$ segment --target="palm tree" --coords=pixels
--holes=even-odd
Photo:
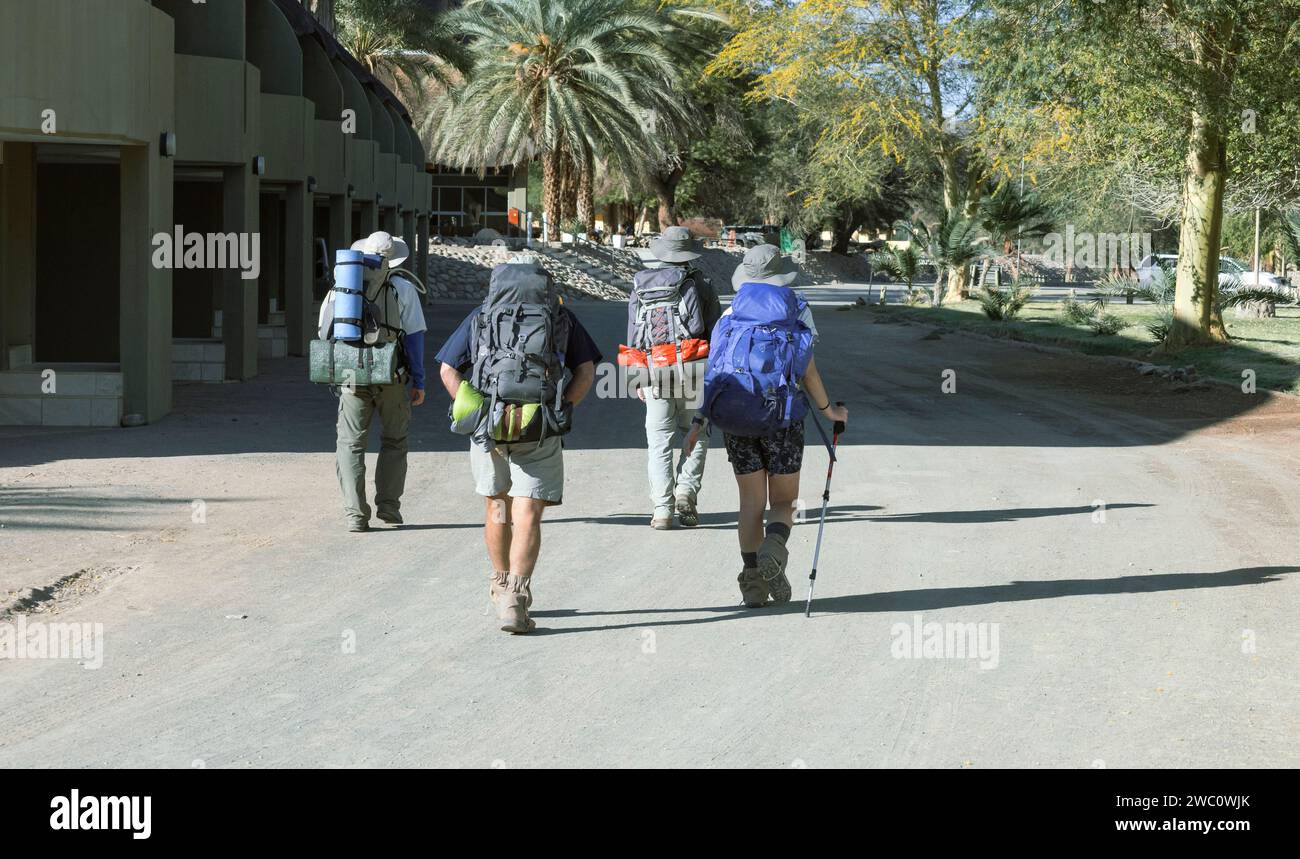
[[[906,227],[912,241],[922,247],[936,269],[936,279],[933,288],[933,303],[936,307],[943,303],[947,287],[946,280],[950,272],[963,272],[971,263],[983,256],[985,252],[982,246],[986,239],[977,235],[977,225],[974,220],[945,210],[936,226],[931,228],[921,220]]]
[[[473,62],[465,84],[449,92],[429,123],[436,156],[445,163],[482,168],[502,164],[522,164],[540,155],[543,169],[543,208],[553,226],[563,218],[561,189],[568,162],[573,172],[570,186],[577,199],[578,215],[590,229],[594,218],[593,172],[602,157],[626,168],[657,159],[663,144],[646,122],[647,115],[684,126],[690,118],[671,96],[680,81],[667,44],[676,33],[665,11],[636,0],[477,0],[449,15],[449,22],[467,42]]]
[[[909,299],[913,298],[914,282],[921,264],[921,256],[915,243],[909,243],[904,247],[890,246],[870,256],[872,268],[885,274],[895,281],[905,283]],[[882,284],[882,293],[885,288]]]
[[[979,212],[980,220],[992,239],[1001,244],[1003,255],[1009,255],[1018,238],[1040,238],[1055,230],[1053,217],[1048,207],[1035,193],[1020,194],[1010,182],[1005,182],[992,193],[981,201]],[[1012,278],[1019,281],[1021,257],[1017,246]]]
[[[469,66],[468,52],[448,25],[444,16],[431,12],[416,0],[340,0],[336,9],[338,40],[368,71],[413,105],[423,100],[427,84],[444,87],[453,83]]]

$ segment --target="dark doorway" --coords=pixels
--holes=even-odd
[[[182,264],[184,251],[177,249],[173,281],[173,336],[180,338],[209,338],[213,337],[214,311],[220,307],[219,295],[221,271],[206,267],[186,269]],[[217,181],[176,181],[174,185],[174,222],[183,228],[183,234],[196,233],[204,235],[221,231],[222,201],[222,185]]]
[[[119,164],[41,163],[37,164],[35,333],[33,347],[35,361],[46,363],[117,363],[120,358],[120,171]]]

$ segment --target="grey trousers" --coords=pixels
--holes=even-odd
[[[701,435],[696,446],[689,457],[680,455],[674,468],[674,449],[683,442],[696,412],[691,399],[686,397],[654,397],[648,390],[645,399],[646,410],[646,432],[648,448],[648,472],[650,487],[650,498],[654,506],[656,516],[669,516],[674,508],[674,496],[696,497],[700,491],[707,453],[708,437]]]
[[[398,513],[407,471],[408,435],[412,407],[406,386],[399,384],[377,386],[359,386],[350,392],[345,389],[340,391],[337,427],[336,468],[343,499],[344,512],[350,521],[370,521],[371,509],[366,500],[366,476],[365,455],[372,416],[378,411],[381,424],[381,445],[376,467],[375,482],[375,506],[380,513]]]

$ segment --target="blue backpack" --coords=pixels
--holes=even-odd
[[[747,437],[772,437],[807,414],[807,402],[798,385],[812,358],[813,332],[799,320],[807,302],[787,286],[744,282],[733,300],[731,312],[722,316],[712,334],[701,413],[728,434]]]

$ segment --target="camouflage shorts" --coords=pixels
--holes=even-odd
[[[724,433],[724,443],[735,475],[743,475],[765,470],[771,474],[794,474],[801,470],[804,442],[804,424],[800,419],[773,437],[752,438]]]

